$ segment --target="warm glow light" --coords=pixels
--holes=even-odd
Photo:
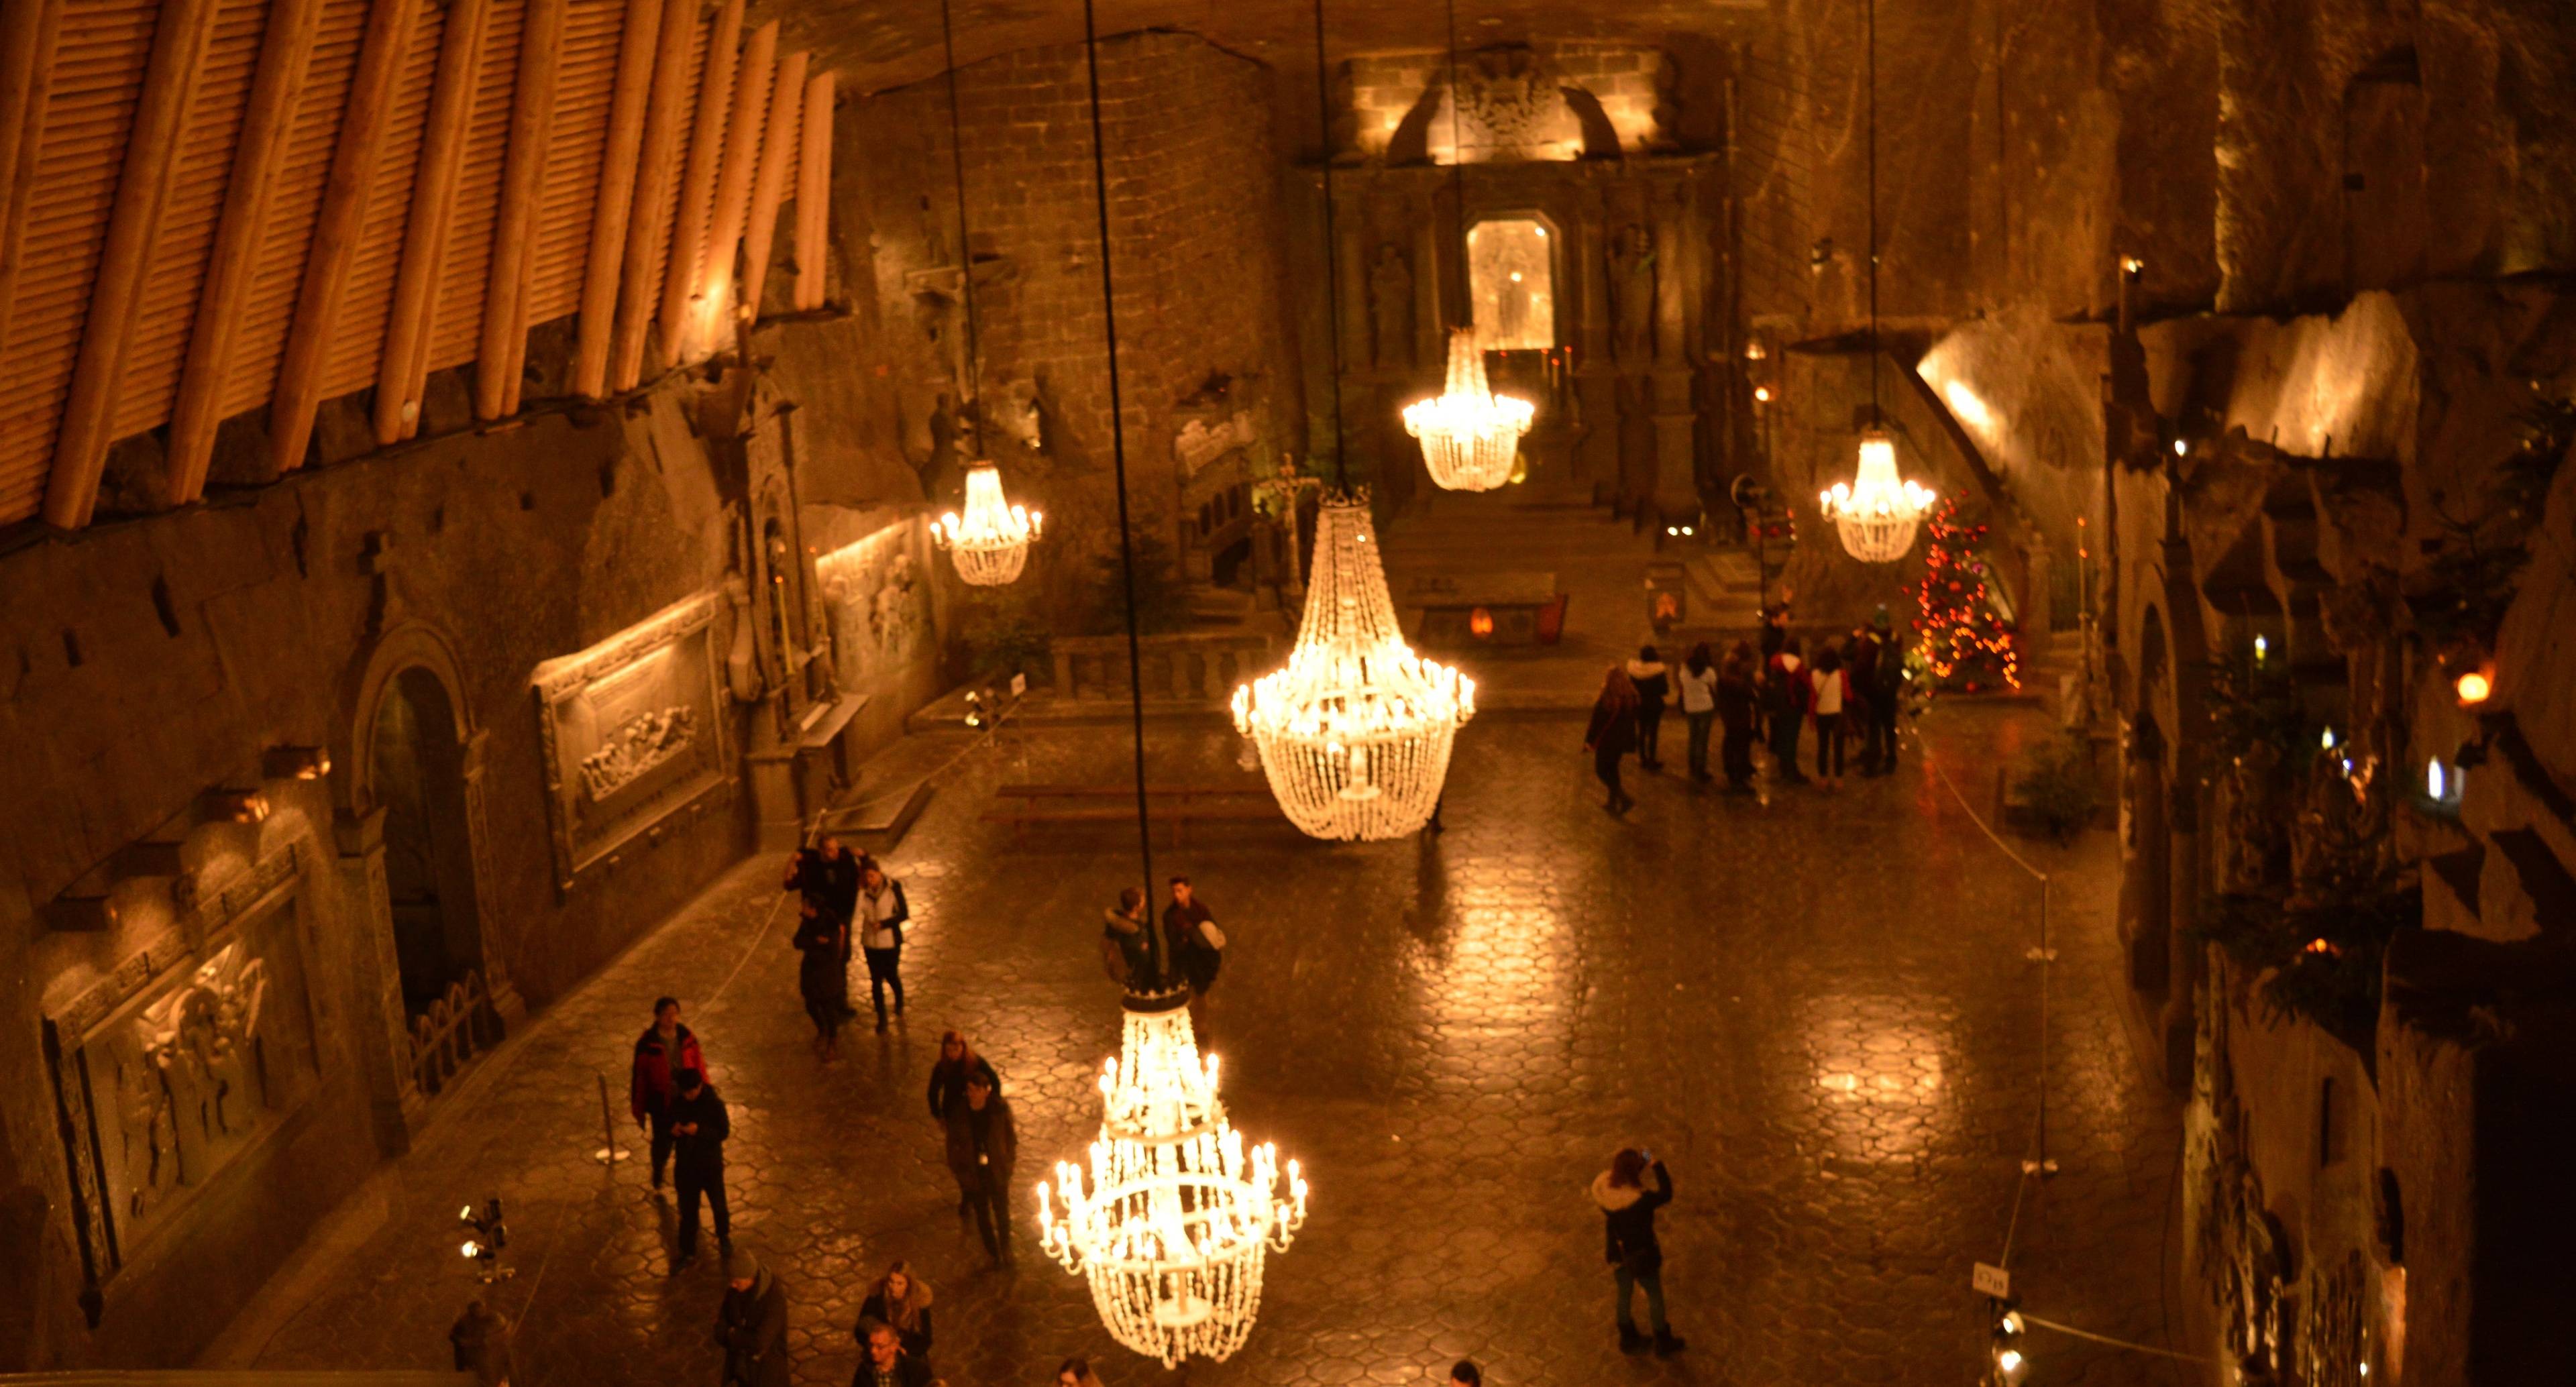
[[[2018,1350],[2004,1349],[1997,1355],[1997,1362],[2002,1371],[2009,1374],[2018,1372],[2024,1364],[2023,1356]]]
[[[1938,495],[1912,480],[1898,480],[1893,442],[1886,433],[1873,429],[1862,434],[1854,483],[1837,483],[1819,496],[1823,515],[1837,524],[1846,551],[1864,563],[1891,563],[1903,558],[1911,549],[1919,523],[1935,504]]]
[[[1329,839],[1384,840],[1419,832],[1439,801],[1456,731],[1474,714],[1474,683],[1448,666],[1416,656],[1399,633],[1364,495],[1328,498],[1319,511],[1309,591],[1297,640],[1285,667],[1237,689],[1232,706],[1237,729],[1256,743],[1268,781],[1286,817],[1308,835]]]
[[[1491,636],[1495,628],[1493,616],[1489,608],[1479,606],[1471,610],[1469,625],[1471,634],[1479,638]]]
[[[2332,751],[2336,744],[2335,734],[2329,726],[2322,731],[2320,741],[2321,750]]]
[[[2268,642],[2266,637],[2257,634],[2253,641],[2253,653],[2255,662],[2261,665],[2268,657]]]
[[[2438,802],[2446,799],[2447,781],[2444,764],[2437,757],[2428,761],[2426,779],[2427,796],[2431,799]]]
[[[1029,543],[1042,531],[1042,514],[1006,502],[997,469],[989,462],[969,463],[965,476],[966,508],[962,520],[956,512],[945,513],[931,531],[934,542],[949,550],[962,580],[981,587],[1011,583],[1022,573]]]
[[[1214,1056],[1201,1062],[1186,1007],[1130,997],[1119,1054],[1102,1071],[1103,1120],[1086,1165],[1059,1161],[1054,1182],[1036,1185],[1042,1246],[1068,1270],[1086,1274],[1102,1322],[1120,1343],[1171,1368],[1193,1355],[1222,1362],[1243,1345],[1258,1312],[1267,1252],[1287,1249],[1305,1218],[1308,1188],[1297,1161],[1286,1162],[1284,1185],[1275,1147],[1267,1142],[1249,1150],[1224,1114]]]
[[[1992,410],[1980,396],[1963,382],[1953,380],[1943,384],[1941,391],[1944,399],[1961,422],[1983,434],[1992,435],[1996,427],[1996,419]]]
[[[1440,396],[1411,404],[1402,411],[1407,433],[1420,441],[1426,466],[1437,486],[1450,490],[1488,491],[1510,480],[1520,440],[1534,420],[1534,405],[1526,400],[1493,394],[1487,380],[1481,347],[1474,328],[1458,328],[1451,332],[1445,388]]]
[[[2454,686],[2459,700],[2464,706],[2485,702],[2492,694],[2492,682],[2489,676],[2481,671],[2472,670],[2459,676]]]
[[[2132,256],[2125,256],[2120,260],[2121,268],[2124,273],[2133,277],[2141,273],[2145,263],[2142,259]]]
[[[2187,456],[2189,449],[2188,440],[2177,438],[2172,442],[2172,450],[2178,456]]]
[[[1757,386],[1753,393],[1753,397],[1757,403],[1768,403],[1773,397],[1772,392],[1768,386]]]

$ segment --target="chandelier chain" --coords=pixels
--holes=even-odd
[[[1878,172],[1876,52],[1876,0],[1866,0],[1866,39],[1865,43],[1867,132],[1867,228],[1868,340],[1871,399],[1871,422],[1874,428],[1880,421],[1878,299],[1879,248],[1877,212]]]
[[[1465,157],[1462,122],[1463,92],[1461,82],[1455,0],[1447,0],[1448,67],[1450,72],[1449,89],[1452,123],[1452,185],[1460,252],[1454,286],[1459,290],[1457,323],[1461,326],[1473,326],[1474,318],[1471,281],[1468,212],[1464,191],[1463,168]]]
[[[1130,683],[1136,817],[1142,878],[1148,916],[1146,929],[1155,984],[1168,976],[1167,948],[1162,931],[1150,923],[1153,880],[1150,819],[1148,810],[1141,672],[1141,646],[1136,597],[1136,571],[1123,432],[1123,413],[1110,237],[1110,221],[1105,160],[1105,123],[1103,118],[1094,0],[1083,0],[1090,122],[1092,127],[1097,225],[1100,242],[1101,287],[1107,348],[1107,380]]]
[[[1344,366],[1341,313],[1340,254],[1333,184],[1334,151],[1332,145],[1332,129],[1329,72],[1327,67],[1323,0],[1314,0],[1315,44],[1325,243],[1332,384],[1335,485],[1348,486],[1349,466],[1343,416],[1342,381]]]
[[[950,0],[940,0],[952,149],[962,295],[965,309],[967,340],[968,397],[973,402],[975,456],[987,456],[983,403],[980,391],[979,323],[975,289],[974,255],[969,224],[960,108],[958,66],[955,52]]]

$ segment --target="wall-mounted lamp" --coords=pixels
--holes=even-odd
[[[1770,388],[1766,386],[1757,386],[1753,392],[1753,398],[1758,403],[1769,403],[1773,398],[1773,393]]]
[[[2136,279],[2142,274],[2145,264],[2142,259],[2134,256],[2123,256],[2120,261],[2122,274],[2132,280]]]
[[[262,767],[264,776],[271,779],[320,780],[329,775],[332,765],[327,748],[308,746],[280,746],[268,748],[263,754]]]
[[[264,821],[270,813],[270,804],[266,795],[259,790],[227,788],[207,791],[202,798],[201,818],[210,821],[256,824]]]
[[[2485,702],[2493,692],[2492,677],[2482,670],[2473,669],[2458,676],[2453,687],[2461,706],[2473,706]]]

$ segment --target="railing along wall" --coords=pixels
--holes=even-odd
[[[1236,687],[1267,672],[1276,661],[1276,643],[1268,636],[1230,632],[1145,636],[1139,646],[1144,697],[1220,705],[1231,698]],[[1125,699],[1129,692],[1127,638],[1117,637],[1058,637],[1051,642],[1056,697],[1063,699]]]
[[[98,505],[112,447],[141,438],[147,446],[120,457],[115,506],[184,506],[203,492],[223,421],[265,406],[266,439],[249,481],[304,465],[321,402],[371,389],[377,446],[418,436],[429,373],[472,364],[473,414],[486,421],[517,413],[531,327],[577,316],[576,393],[600,399],[730,343],[737,302],[758,307],[784,204],[794,202],[795,309],[822,307],[833,77],[778,49],[774,21],[742,38],[742,0],[702,9],[702,0],[12,0],[0,5],[0,380],[0,525],[38,515],[64,529],[85,525]]]
[[[411,1044],[416,1086],[423,1096],[438,1096],[476,1053],[491,1048],[500,1038],[499,1022],[480,971],[470,969],[461,980],[453,982],[424,1012],[412,1017]]]

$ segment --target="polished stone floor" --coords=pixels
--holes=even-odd
[[[1753,803],[1631,774],[1642,805],[1623,823],[1603,814],[1570,720],[1487,718],[1464,734],[1440,839],[1329,847],[1265,825],[1200,831],[1185,850],[1157,841],[1154,870],[1191,872],[1233,940],[1207,1023],[1237,1127],[1305,1160],[1315,1185],[1311,1222],[1271,1270],[1260,1326],[1235,1360],[1185,1369],[1204,1383],[1437,1383],[1457,1355],[1481,1360],[1492,1383],[1968,1384],[1983,1371],[1986,1325],[1969,1267],[2003,1253],[2032,1312],[2122,1337],[2156,1341],[2178,1126],[2115,1011],[2110,835],[2016,849],[2055,878],[2049,1149],[2064,1173],[2015,1197],[2040,1091],[2036,892],[1916,759],[1894,778]],[[649,1197],[640,1162],[601,1168],[596,1074],[621,1087],[629,1045],[657,992],[683,995],[732,1110],[736,1234],[775,1261],[791,1296],[799,1383],[847,1382],[857,1301],[883,1263],[907,1257],[937,1286],[937,1366],[951,1385],[1048,1382],[1061,1355],[1090,1353],[1113,1385],[1168,1376],[1109,1343],[1080,1283],[1037,1255],[1023,1197],[1019,1270],[993,1273],[961,1223],[921,1089],[942,1026],[964,1026],[1000,1066],[1020,1120],[1023,1188],[1084,1145],[1097,1124],[1096,1066],[1117,1041],[1117,1000],[1094,955],[1099,907],[1138,872],[1133,836],[1106,828],[1033,832],[1023,843],[978,820],[1000,780],[1112,781],[1126,773],[1123,736],[1064,728],[966,750],[892,862],[911,890],[910,1021],[882,1040],[863,1025],[829,1065],[810,1055],[770,861],[746,863],[537,1020],[449,1098],[415,1151],[378,1183],[377,1217],[283,1278],[223,1353],[275,1368],[436,1366],[472,1281],[455,1252],[454,1209],[493,1192],[509,1200],[513,1278],[494,1297],[521,1318],[520,1383],[714,1383],[715,1268],[667,1277],[670,1209]],[[1669,1364],[1616,1353],[1589,1179],[1624,1141],[1666,1154],[1679,1190],[1662,1223],[1674,1320],[1692,1346]],[[2047,730],[2031,709],[1944,708],[1925,721],[1928,744],[1975,801],[2012,749]],[[2166,1383],[2158,1361],[2051,1336],[2033,1345],[2033,1383]],[[1230,733],[1155,728],[1157,776],[1237,775]],[[968,746],[962,732],[907,741],[875,783],[893,785]]]

